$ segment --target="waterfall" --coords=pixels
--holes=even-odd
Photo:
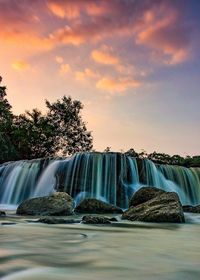
[[[61,159],[40,159],[28,161],[27,160],[7,163],[0,165],[0,204],[6,204],[17,205],[28,198],[47,195],[55,191],[64,191],[70,194],[77,202],[86,197],[91,197],[103,200],[127,209],[129,200],[133,193],[142,186],[154,186],[167,191],[173,191],[177,192],[182,203],[191,205],[200,204],[200,168],[187,168],[178,166],[162,165],[158,165],[149,160],[145,159],[141,160],[125,156],[124,154],[118,153],[79,153],[69,158]]]
[[[21,161],[7,163],[0,165],[0,204],[17,205],[24,200],[30,197],[33,197],[38,179],[40,175],[45,169],[48,165],[50,160],[49,159],[45,160]]]

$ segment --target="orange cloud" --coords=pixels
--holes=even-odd
[[[87,78],[97,78],[99,75],[92,70],[88,68],[87,68],[83,71],[77,71],[75,72],[75,76],[77,80],[83,81]]]
[[[161,0],[155,1],[126,1],[126,5],[123,0],[113,1],[103,0],[99,1],[85,0],[60,0],[32,1],[34,5],[28,5],[26,1],[20,1],[2,0],[0,12],[0,39],[6,49],[8,47],[22,51],[26,51],[28,53],[51,50],[62,45],[72,45],[77,46],[88,43],[100,41],[102,44],[105,38],[114,37],[120,42],[122,36],[127,36],[137,43],[148,47],[153,53],[158,52],[158,57],[162,57],[163,62],[169,64],[176,64],[186,60],[189,55],[189,44],[188,31],[185,27],[181,15],[176,6],[171,4],[172,1],[165,1]],[[113,54],[112,50],[99,48],[93,51],[91,55],[94,60],[98,63],[110,65],[118,65],[120,70],[120,60],[118,56]],[[142,48],[144,55],[149,54]],[[55,17],[52,22],[52,13]]]
[[[19,72],[24,71],[30,69],[30,64],[27,62],[23,60],[19,60],[12,63],[12,68],[17,71]]]
[[[112,52],[112,48],[110,48],[107,46],[103,46],[101,49],[97,50],[93,50],[91,54],[91,56],[95,62],[102,64],[109,65],[118,65],[119,63],[119,58],[115,55]]]
[[[52,49],[53,47],[53,42],[48,38],[43,38],[38,35],[34,33],[23,31],[25,32],[20,32],[14,31],[8,32],[0,30],[0,40],[6,47],[10,47],[16,50],[20,49],[23,50],[23,54],[26,51],[34,52],[41,51],[47,51]]]
[[[60,70],[59,71],[60,75],[64,75],[71,72],[71,68],[69,64],[61,64],[60,66]]]
[[[64,59],[60,56],[56,56],[55,59],[58,64],[62,64],[64,61]]]
[[[128,89],[132,88],[136,88],[140,86],[140,82],[131,78],[110,78],[104,77],[97,82],[96,87],[97,88],[101,90],[105,90],[111,93],[118,93],[126,91]]]
[[[80,8],[75,1],[70,3],[71,2],[60,2],[60,3],[55,1],[51,1],[47,3],[47,5],[49,9],[52,13],[58,17],[63,18],[74,19],[78,17],[79,17],[80,13]]]
[[[50,41],[54,44],[52,45],[59,45],[60,43],[65,44],[71,44],[77,46],[85,42],[86,41],[86,37],[84,33],[80,32],[81,31],[73,30],[71,27],[67,26],[63,27],[65,28],[61,28],[50,34],[49,37]]]
[[[108,1],[101,0],[101,3],[89,0],[79,0],[73,1],[75,0],[59,1],[55,0],[51,0],[47,2],[47,6],[52,13],[56,16],[62,18],[72,19],[76,19],[80,17],[81,13],[83,13],[90,16],[101,16],[106,14],[109,12],[113,12],[115,9],[112,3]]]

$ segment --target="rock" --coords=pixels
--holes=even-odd
[[[87,224],[111,224],[110,219],[108,217],[100,216],[96,216],[86,215],[88,216],[83,216],[82,221],[82,223]]]
[[[155,222],[160,222],[165,223],[163,222],[172,223],[180,223],[185,222],[183,211],[179,198],[177,194],[173,192],[165,192],[161,193],[157,193],[159,194],[155,197],[143,203],[136,206],[131,206],[127,211],[123,213],[122,217],[123,219],[127,219],[132,221]]]
[[[7,225],[15,225],[17,223],[13,222],[2,222],[1,224],[2,226]]]
[[[1,217],[4,216],[2,217],[6,216],[6,213],[4,211],[0,211],[0,215]]]
[[[71,196],[64,192],[56,192],[50,196],[40,197],[29,199],[23,202],[18,206],[17,211],[16,213],[22,215],[39,215],[48,216],[55,215],[53,216],[67,215],[71,215],[73,210],[73,200]]]
[[[129,207],[134,206],[136,206],[149,200],[155,197],[160,194],[164,193],[166,192],[162,190],[154,187],[143,187],[138,190],[138,191],[134,193],[130,201],[129,202]]]
[[[74,223],[81,222],[81,220],[77,220],[79,221],[72,219],[68,220],[68,219],[59,218],[51,217],[43,217],[34,222],[37,222],[49,224],[70,224]]]
[[[189,205],[184,205],[183,207],[183,211],[186,212],[196,213],[200,213],[200,205],[193,206]]]
[[[112,217],[108,219],[110,220],[108,221],[114,222],[118,222],[119,221],[116,217]]]
[[[89,199],[85,199],[75,208],[75,212],[82,213],[100,214],[105,213],[123,213],[123,210],[122,212],[121,208],[114,206],[99,200],[92,198],[87,198]]]

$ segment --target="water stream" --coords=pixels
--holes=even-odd
[[[0,220],[5,225],[0,225],[0,276],[1,280],[48,279],[101,280],[104,279],[119,280],[128,279],[151,280],[200,280],[200,268],[199,263],[200,253],[200,245],[199,241],[200,231],[200,225],[196,224],[188,223],[180,225],[171,224],[148,224],[136,222],[130,222],[116,223],[111,226],[93,226],[81,224],[67,225],[48,225],[36,223],[27,223],[27,217],[18,217],[14,216],[8,217]],[[6,225],[6,222],[16,222],[15,225]]]

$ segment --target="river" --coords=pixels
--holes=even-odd
[[[110,225],[95,225],[75,224],[51,225],[26,222],[31,217],[20,217],[11,213],[6,217],[1,217],[0,234],[0,276],[2,280],[21,279],[59,279],[94,280],[111,279],[120,280],[124,279],[173,280],[200,280],[200,216],[196,215],[191,216],[187,215],[191,220],[185,224],[159,224],[132,222],[117,222]]]

